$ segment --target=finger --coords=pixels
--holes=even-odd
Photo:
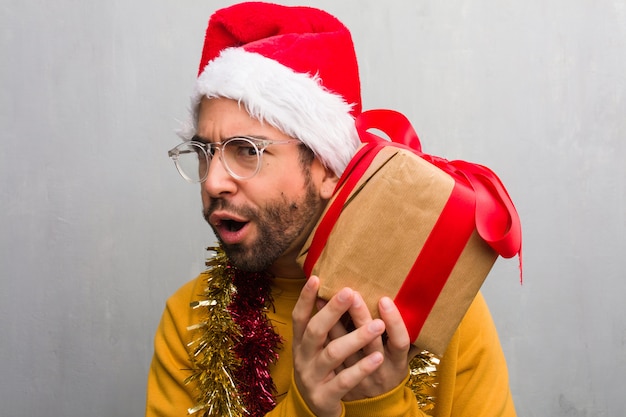
[[[304,328],[297,327],[300,339],[298,339],[301,352],[307,357],[311,358],[324,348],[328,341],[329,333],[334,324],[339,321],[342,315],[346,313],[352,302],[353,294],[353,290],[348,288],[344,288],[331,298],[325,306],[314,315],[308,319]],[[309,309],[312,305],[308,293],[303,302]],[[315,289],[319,288],[319,280],[317,280]],[[294,334],[294,341],[296,340]]]
[[[370,322],[372,319],[371,315],[360,293],[355,292],[354,300],[350,308],[349,312],[355,327],[360,327]]]
[[[292,312],[293,326],[293,336],[294,344],[301,342],[305,330],[311,317],[313,307],[317,298],[317,294],[319,287],[319,278],[315,276],[311,276],[305,284],[296,303]]]
[[[348,332],[345,325],[344,325],[343,321],[340,320],[333,325],[329,332],[329,339],[332,340],[337,339],[346,335]]]
[[[365,302],[359,293],[355,293],[355,297],[349,312],[353,323],[356,328],[359,328],[367,325],[373,321],[371,314]],[[371,343],[364,347],[363,351],[367,355],[376,351],[384,352],[384,347],[382,338],[376,338]]]
[[[409,361],[410,361],[422,351],[420,348],[412,344],[409,350],[408,357]]]
[[[320,358],[320,365],[334,369],[354,355],[360,355],[361,350],[375,339],[380,337],[385,329],[385,325],[383,321],[379,319],[375,319],[365,326],[363,326],[337,339],[331,341],[324,349]]]
[[[402,363],[407,360],[407,356],[411,345],[408,332],[401,315],[394,302],[389,297],[383,297],[379,302],[379,309],[382,320],[385,322],[388,338],[386,344],[387,355],[392,362]]]
[[[316,303],[320,308],[317,312],[311,319],[305,333],[311,331],[316,336],[320,336],[323,332],[324,338],[328,335],[332,327],[341,320],[342,316],[348,311],[352,302],[354,295],[354,291],[349,288],[343,288],[328,301],[326,302],[318,299]]]
[[[316,301],[316,308],[318,312],[320,310],[328,303],[327,300],[321,299],[323,298],[318,298]]]
[[[336,323],[331,329],[329,333],[329,341],[331,341],[346,336],[349,332],[344,324],[342,319],[342,321]],[[363,358],[363,352],[359,350],[346,358],[343,363],[338,366],[335,370],[336,373],[338,373],[346,367],[352,366],[356,363]]]
[[[326,345],[333,340],[345,336],[348,332],[345,323],[345,319],[346,315],[344,315],[341,320],[335,323],[331,328],[328,333],[327,341]],[[327,303],[327,301],[318,298],[317,305],[318,311],[322,309]]]
[[[329,383],[343,397],[358,385],[366,378],[377,370],[382,365],[384,358],[383,354],[380,352],[375,352],[360,360],[354,365],[346,368],[335,376]]]

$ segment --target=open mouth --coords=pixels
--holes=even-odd
[[[246,222],[241,222],[233,220],[226,220],[226,219],[221,222],[223,227],[230,232],[236,232],[242,229],[246,224]]]
[[[214,212],[209,215],[207,219],[212,226],[214,230],[219,236],[219,237],[223,244],[231,245],[239,243],[246,239],[249,234],[248,230],[251,222],[250,219],[244,216],[238,216],[234,214],[226,212]]]

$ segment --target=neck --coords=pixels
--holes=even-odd
[[[301,267],[297,262],[296,259],[299,253],[301,246],[296,249],[291,249],[284,253],[280,258],[275,261],[269,269],[269,272],[276,277],[294,279],[300,279],[306,277]]]

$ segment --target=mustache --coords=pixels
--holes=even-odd
[[[259,216],[258,212],[252,208],[247,206],[239,206],[231,203],[226,200],[222,199],[218,199],[212,198],[208,206],[203,211],[203,216],[206,221],[209,222],[210,215],[215,211],[220,210],[226,211],[239,216],[246,218],[250,220],[258,218]]]

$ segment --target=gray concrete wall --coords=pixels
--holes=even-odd
[[[184,116],[200,53],[206,20],[212,11],[229,3],[224,1],[28,1],[4,0],[0,6],[0,303],[0,416],[126,416],[143,414],[146,374],[152,351],[152,337],[167,296],[203,269],[204,247],[214,239],[201,217],[198,189],[181,181],[165,152],[178,141],[172,132]],[[626,374],[626,279],[625,267],[626,1],[530,0],[524,2],[327,0],[303,2],[328,9],[351,27],[360,58],[365,108],[388,107],[407,113],[420,135],[425,151],[452,159],[465,159],[488,165],[501,176],[516,203],[524,226],[524,285],[518,283],[517,260],[499,260],[484,287],[510,364],[511,383],[520,416],[625,416],[622,375]]]

